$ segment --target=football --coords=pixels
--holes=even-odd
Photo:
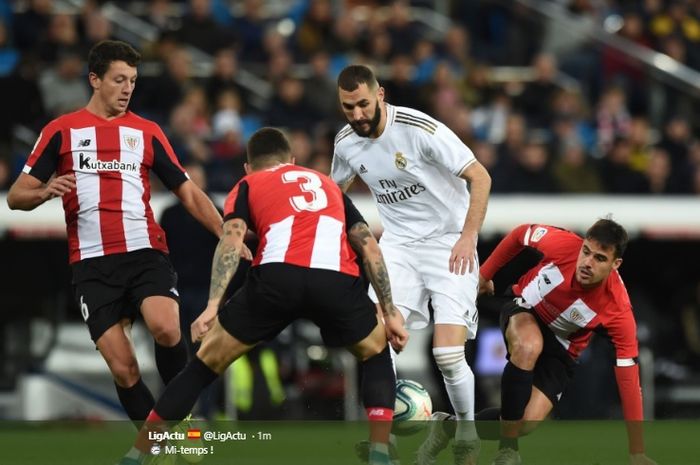
[[[396,398],[393,418],[394,422],[392,433],[399,435],[408,435],[416,433],[425,427],[431,416],[432,410],[432,402],[429,394],[425,388],[420,384],[414,381],[406,379],[398,379],[396,386]]]

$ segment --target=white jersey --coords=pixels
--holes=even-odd
[[[350,126],[346,125],[336,136],[331,176],[336,183],[342,185],[358,174],[369,187],[375,199],[384,230],[381,242],[400,244],[462,231],[469,203],[469,195],[465,181],[459,176],[465,168],[475,161],[474,153],[445,125],[421,112],[408,108],[386,104],[387,120],[383,133],[375,139],[358,136]]]

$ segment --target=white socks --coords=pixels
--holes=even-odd
[[[474,396],[475,382],[473,372],[466,362],[464,346],[433,347],[433,355],[443,377],[447,392],[458,421],[455,437],[456,440],[472,441],[478,438],[474,422]]]

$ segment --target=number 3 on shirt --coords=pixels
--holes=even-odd
[[[282,178],[283,182],[288,183],[298,182],[300,179],[304,182],[299,183],[300,189],[304,192],[311,193],[312,197],[310,201],[304,195],[292,196],[289,200],[293,208],[297,211],[309,211],[314,212],[319,211],[327,207],[328,203],[327,196],[322,187],[322,182],[319,176],[313,172],[305,171],[289,171],[282,174]]]

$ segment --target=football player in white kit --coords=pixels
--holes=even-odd
[[[479,445],[474,425],[474,376],[465,359],[464,342],[476,336],[478,317],[476,306],[479,273],[476,247],[478,235],[486,213],[491,181],[488,172],[475,158],[471,150],[445,125],[425,114],[410,108],[394,106],[384,101],[384,92],[369,67],[351,64],[338,77],[339,101],[348,123],[336,136],[331,176],[345,191],[358,174],[374,196],[384,230],[380,243],[392,284],[395,302],[408,328],[417,329],[429,325],[428,300],[433,304],[434,316],[433,356],[442,374],[447,391],[458,420],[453,448],[457,465],[476,461]],[[446,446],[449,439],[435,421],[430,429],[434,431],[418,451],[417,464],[432,464],[438,452]],[[441,421],[446,414],[436,413],[432,419]]]

